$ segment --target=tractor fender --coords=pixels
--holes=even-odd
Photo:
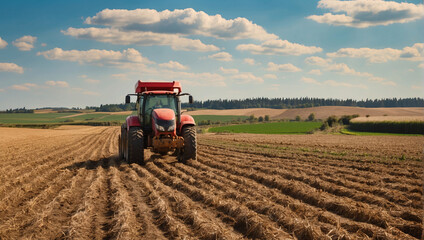
[[[196,125],[193,117],[189,115],[181,115],[181,123],[178,130],[179,130],[180,134],[181,132],[183,127],[186,126],[194,126]]]
[[[126,119],[126,126],[128,132],[130,128],[131,127],[141,127],[141,123],[139,117],[134,115],[130,116],[129,115]]]

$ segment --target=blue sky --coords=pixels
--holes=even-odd
[[[190,92],[196,100],[262,97],[310,97],[363,99],[367,98],[422,97],[424,88],[424,8],[421,1],[394,1],[370,0],[340,1],[336,0],[304,1],[279,0],[269,1],[220,1],[17,1],[2,2],[0,10],[0,109],[23,107],[31,108],[52,106],[81,107],[123,102],[124,96],[134,91],[134,85],[137,80],[150,81],[182,81],[184,92]]]

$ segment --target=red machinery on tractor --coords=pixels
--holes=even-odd
[[[135,86],[135,94],[128,94],[125,100],[126,104],[130,103],[130,95],[137,96],[136,106],[137,110],[137,115],[128,116],[125,123],[121,127],[121,134],[119,137],[119,157],[126,160],[129,163],[135,163],[144,164],[144,149],[150,148],[154,153],[167,154],[172,151],[177,157],[178,161],[185,163],[188,159],[192,159],[196,160],[196,153],[197,149],[195,123],[193,117],[181,114],[181,107],[180,96],[189,95],[189,103],[193,103],[193,97],[186,93],[182,93],[181,83],[177,82],[146,82],[138,81]]]

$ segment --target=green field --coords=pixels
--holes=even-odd
[[[209,121],[213,124],[214,123],[220,122],[218,123],[226,123],[234,121],[239,121],[239,122],[247,119],[249,117],[245,116],[229,115],[196,115],[192,116],[197,124],[199,124],[203,121]]]
[[[375,132],[366,132],[356,131],[349,129],[344,128],[339,132],[346,135],[363,136],[422,136],[422,134],[411,134],[393,133]]]
[[[127,115],[113,115],[105,113],[89,113],[77,116],[71,117],[66,117],[68,116],[75,115],[75,113],[41,113],[37,114],[33,113],[5,113],[0,115],[0,124],[12,125],[15,124],[60,124],[73,123],[96,122],[111,122],[113,121],[118,122],[122,122],[126,119]]]
[[[323,124],[320,122],[273,122],[269,123],[245,124],[235,125],[209,128],[209,132],[222,132],[241,133],[245,133],[268,134],[304,134],[312,131],[319,128]]]

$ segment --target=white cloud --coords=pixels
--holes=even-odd
[[[347,75],[363,77],[369,78],[367,79],[371,81],[377,82],[383,85],[389,85],[393,86],[397,84],[391,81],[387,81],[383,78],[374,76],[373,74],[366,72],[359,72],[354,69],[350,68],[349,66],[344,63],[335,63],[330,59],[325,59],[315,56],[311,57],[309,57],[304,60],[307,64],[319,66],[323,67],[324,70],[329,71],[335,72],[340,74]]]
[[[365,89],[369,88],[365,85],[361,84],[357,84],[357,85],[349,83],[343,82],[338,82],[333,80],[329,80],[322,82],[320,82],[312,78],[304,77],[303,78],[302,76],[301,81],[304,82],[308,84],[319,85],[337,87],[341,87],[356,88],[360,88]]]
[[[306,46],[299,44],[290,42],[286,40],[277,39],[273,40],[268,40],[264,42],[259,45],[255,44],[241,44],[236,47],[237,50],[242,51],[248,51],[253,54],[260,55],[294,55],[296,56],[304,54],[312,54],[317,53],[322,51],[322,48],[313,46]]]
[[[143,46],[162,45],[171,46],[173,50],[190,51],[198,51],[202,52],[211,51],[217,51],[220,49],[213,45],[208,45],[203,43],[199,40],[186,38],[173,34],[148,32],[130,31],[128,32],[113,28],[96,28],[92,27],[88,28],[75,28],[69,27],[66,31],[62,31],[63,34],[72,36],[81,39],[88,39],[120,45],[129,45],[134,44]]]
[[[411,89],[416,90],[423,90],[423,86],[413,85],[412,84]]]
[[[292,64],[276,64],[272,62],[270,62],[269,61],[267,70],[270,71],[275,71],[292,72],[297,72],[301,71],[301,69],[297,67]]]
[[[324,82],[324,85],[327,85],[335,87],[340,87],[357,88],[366,89],[369,88],[365,85],[361,84],[356,85],[348,83],[343,82],[339,82],[332,80],[328,80]]]
[[[119,73],[117,74],[111,74],[111,77],[117,79],[128,79],[128,75],[124,73]]]
[[[394,1],[372,0],[353,0],[349,1],[331,0],[320,0],[317,7],[328,9],[335,13],[346,13],[344,14],[339,14],[327,13],[323,15],[313,15],[306,17],[319,23],[324,23],[339,26],[346,26],[360,28],[366,28],[371,26],[386,25],[397,23],[405,23],[419,19],[424,17],[424,8],[423,4],[417,4],[403,2],[399,3]]]
[[[172,61],[172,60],[166,63],[159,64],[160,67],[172,69],[181,70],[187,70],[188,68],[188,67],[176,61]]]
[[[9,44],[7,42],[0,37],[0,49],[4,48]]]
[[[246,58],[242,61],[244,61],[244,63],[254,66],[252,65],[255,65],[255,60],[251,58]]]
[[[109,66],[121,68],[125,68],[136,69],[145,68],[145,64],[149,64],[154,63],[146,58],[142,56],[140,52],[134,49],[130,48],[121,52],[120,51],[106,50],[92,49],[84,51],[76,50],[64,50],[60,48],[55,48],[50,50],[42,52],[38,52],[37,55],[41,55],[50,60],[57,60],[66,61],[77,62],[81,64],[92,64],[100,66]]]
[[[312,57],[309,57],[305,59],[305,63],[312,65],[321,66],[326,66],[333,61],[330,59],[324,59],[320,57],[314,56],[310,56]]]
[[[420,68],[424,68],[424,63],[422,63],[417,66]]]
[[[303,82],[311,84],[320,85],[322,84],[316,80],[312,78],[304,77],[302,77],[301,80]]]
[[[401,60],[420,61],[424,61],[424,43],[416,43],[411,47],[406,47],[400,50],[400,49],[387,48],[383,49],[359,48],[344,48],[340,49],[336,52],[331,53],[327,53],[327,57],[340,57],[361,58],[365,58],[370,62],[377,63],[381,63],[390,61]]]
[[[197,86],[208,86],[225,87],[226,85],[225,78],[221,75],[217,73],[211,73],[207,72],[199,73],[186,72],[178,71],[166,70],[162,72],[161,73],[160,78],[163,80],[170,80],[181,81],[184,85]]]
[[[102,25],[125,30],[126,31],[132,31],[162,33],[184,35],[199,35],[221,39],[255,39],[263,41],[270,39],[277,39],[276,35],[267,33],[262,27],[249,21],[248,19],[240,17],[233,19],[225,19],[219,14],[211,16],[202,11],[196,11],[190,8],[185,9],[165,10],[159,12],[153,9],[137,9],[133,10],[119,9],[105,9],[98,13],[93,17],[88,17],[84,23],[91,24]]]
[[[213,59],[220,61],[226,61],[224,62],[232,61],[232,55],[226,52],[218,52],[220,53],[216,53],[212,55],[209,55],[208,58]]]
[[[48,45],[46,43],[42,43],[41,45],[42,47],[46,47]]]
[[[277,76],[274,74],[266,74],[265,73],[264,78],[273,79],[277,79]]]
[[[232,76],[232,79],[241,80],[243,81],[240,83],[246,83],[253,82],[262,83],[265,81],[260,77],[258,77],[253,74],[249,72],[245,73],[243,73],[237,74]]]
[[[96,84],[100,83],[100,80],[88,78],[83,81],[87,82],[85,83]]]
[[[220,70],[225,74],[235,74],[239,73],[239,70],[237,69],[226,69],[222,67],[220,67]]]
[[[4,89],[0,89],[0,92],[4,92],[5,90]]]
[[[46,81],[45,84],[50,86],[65,87],[69,87],[69,84],[67,82],[63,81]]]
[[[343,63],[333,63],[331,59],[324,59],[316,56],[312,56],[305,59],[305,61],[307,64],[325,67],[325,70],[330,71],[336,72],[342,74],[357,76],[372,77],[373,77],[373,75],[369,73],[365,72],[358,72],[350,67]]]
[[[34,43],[36,42],[37,38],[37,37],[27,35],[13,41],[13,45],[17,47],[20,51],[30,51],[33,47],[34,49]]]
[[[34,88],[38,87],[38,85],[31,83],[26,83],[24,84],[17,85],[13,85],[9,88],[16,90],[23,91],[28,91]]]
[[[312,70],[308,72],[308,74],[315,75],[322,75],[321,71],[318,69],[312,69]]]
[[[14,63],[0,63],[0,72],[13,72],[21,74],[24,72],[24,69],[20,66]]]

